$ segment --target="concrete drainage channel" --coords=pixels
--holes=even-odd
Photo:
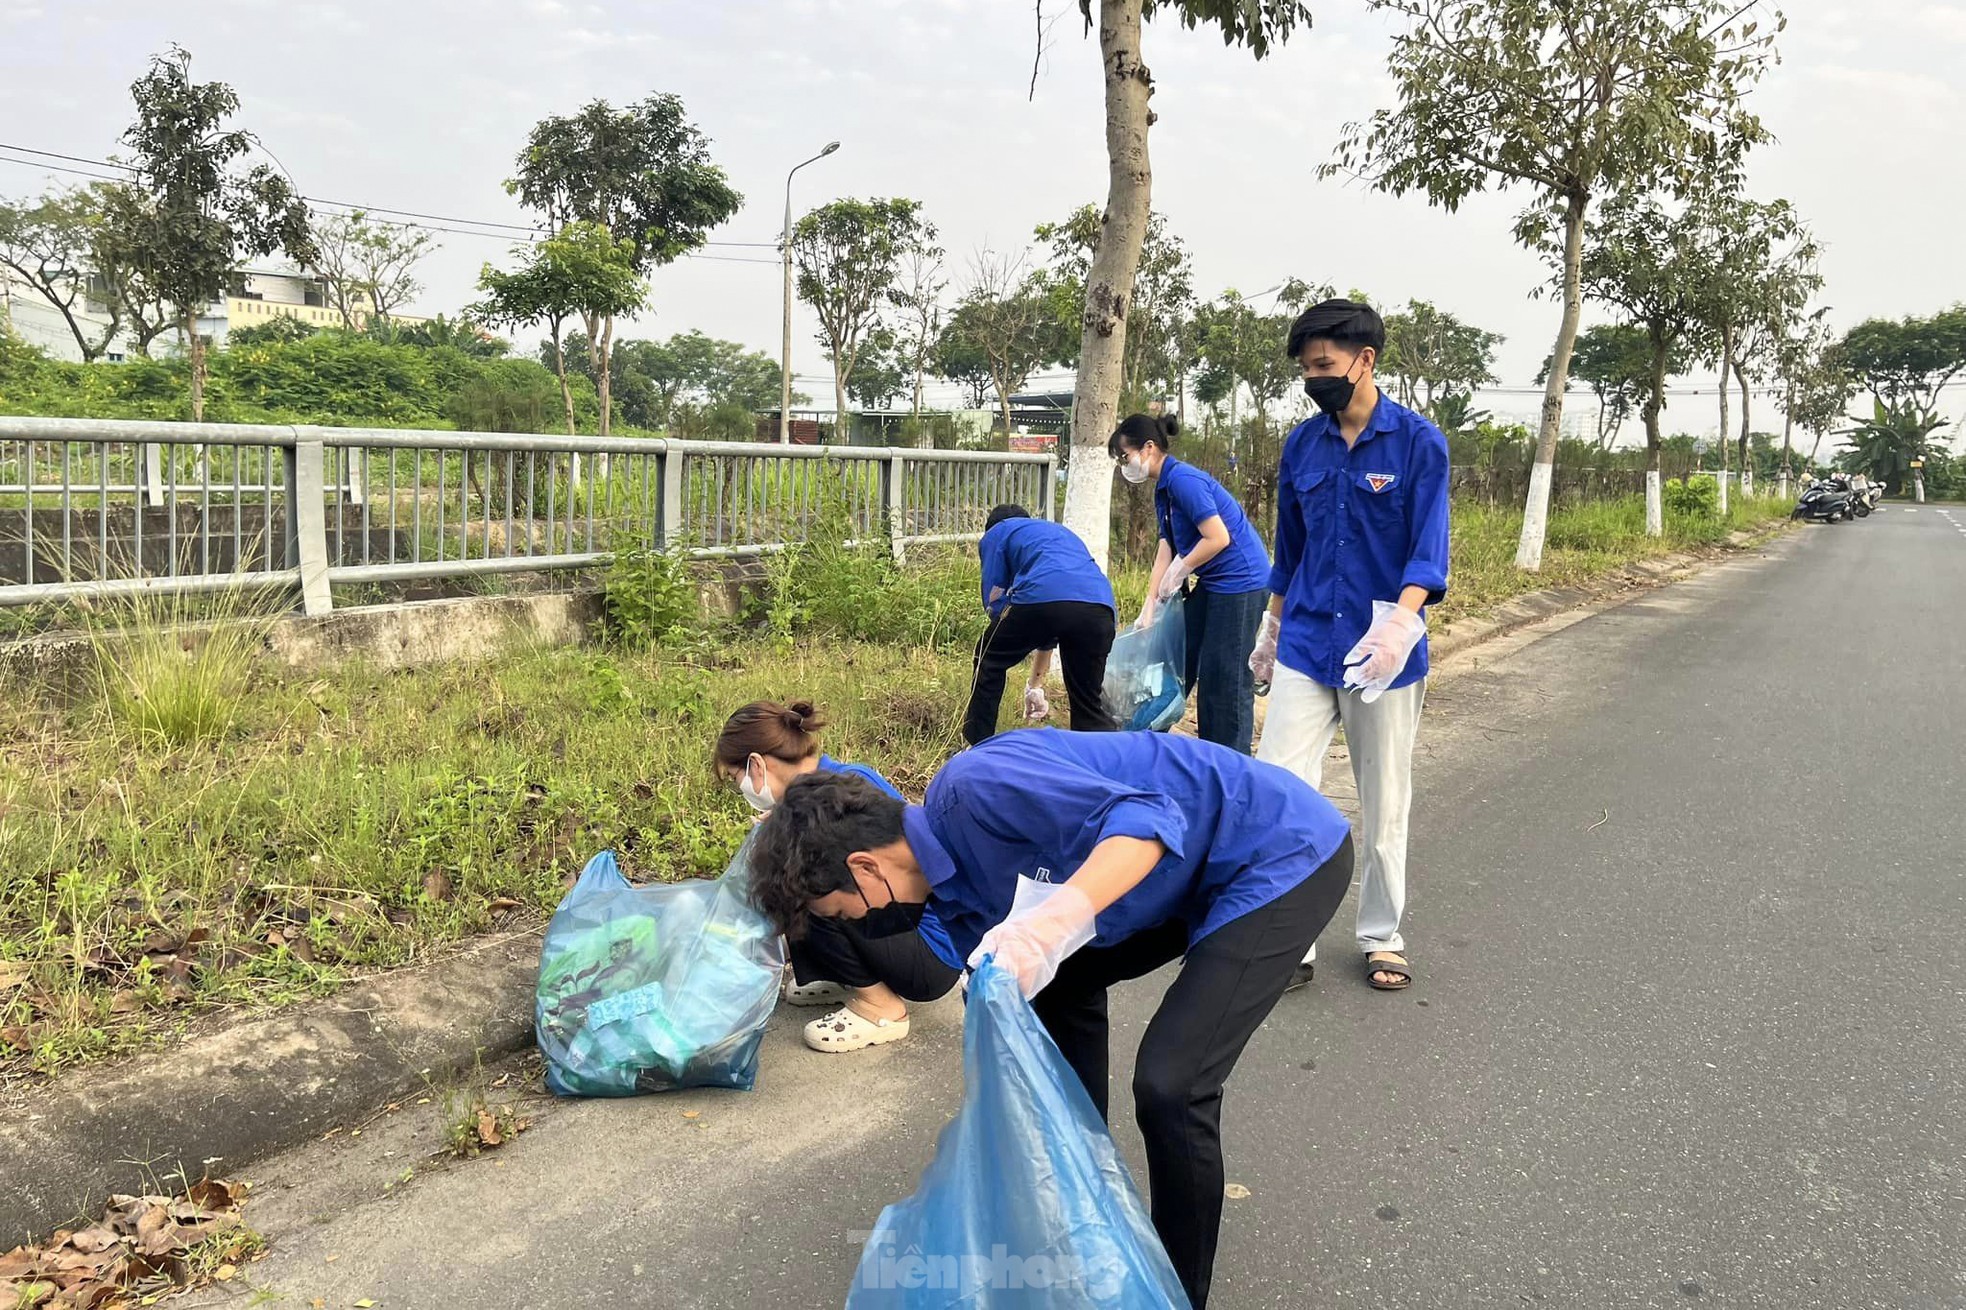
[[[389,1101],[448,1087],[478,1062],[490,1062],[530,1045],[541,924],[460,946],[427,964],[372,977],[332,998],[205,1031],[170,1048],[84,1072],[6,1101],[0,1138],[0,1250],[98,1211],[105,1196],[236,1174],[270,1155],[312,1140],[338,1125],[357,1123]],[[574,596],[422,602],[386,607],[388,616],[348,610],[325,619],[298,620],[283,649],[314,659],[362,657],[393,647],[433,659],[489,654],[508,640],[577,640],[593,626],[594,598]],[[1581,617],[1620,605],[1718,563],[1716,557],[1687,555],[1646,562],[1592,587],[1530,593],[1481,618],[1456,623],[1436,637],[1436,657],[1443,661],[1557,615]],[[460,606],[477,607],[464,636],[423,638],[457,622]],[[308,625],[354,624],[330,636]]]

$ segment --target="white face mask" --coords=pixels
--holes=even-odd
[[[1120,468],[1121,475],[1128,483],[1137,485],[1145,482],[1151,475],[1143,462],[1136,457],[1129,456],[1125,459]]]
[[[746,768],[739,780],[739,789],[747,803],[759,814],[769,813],[777,803],[777,798],[770,789],[769,776],[766,772],[761,757],[754,755],[747,761]],[[758,764],[759,772],[765,775],[766,780],[762,786],[754,785],[751,778],[750,765],[754,761]]]

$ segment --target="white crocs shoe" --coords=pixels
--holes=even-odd
[[[810,1007],[844,1004],[849,992],[842,984],[824,980],[800,985],[789,980],[783,992],[783,1000],[791,1006]]]
[[[838,1009],[807,1024],[803,1033],[806,1044],[813,1050],[828,1053],[843,1053],[898,1041],[908,1037],[911,1022],[907,1017],[897,1020],[869,1020],[844,1005]]]

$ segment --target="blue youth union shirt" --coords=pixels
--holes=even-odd
[[[1335,420],[1319,413],[1298,426],[1286,439],[1279,470],[1276,548],[1269,589],[1283,599],[1278,662],[1328,687],[1342,686],[1345,657],[1371,627],[1374,600],[1395,602],[1408,584],[1426,588],[1430,605],[1445,596],[1449,572],[1449,470],[1447,442],[1432,422],[1382,394],[1356,445],[1348,449]],[[1429,647],[1423,638],[1392,687],[1404,687],[1427,676]]]
[[[1163,461],[1154,495],[1160,536],[1169,542],[1177,556],[1186,556],[1201,540],[1200,524],[1219,515],[1230,536],[1229,544],[1194,574],[1204,589],[1217,594],[1236,594],[1265,589],[1270,575],[1270,559],[1262,541],[1234,496],[1208,473],[1169,456]]]
[[[1116,608],[1111,584],[1077,535],[1060,524],[1046,520],[1023,518],[1003,521],[985,533],[979,547],[982,564],[982,593],[986,610],[995,617],[1009,604],[1026,605],[1065,601],[1083,602]],[[992,601],[992,592],[1001,587],[1005,594]]]
[[[922,805],[904,812],[905,835],[931,886],[929,908],[949,931],[951,966],[962,967],[987,930],[1008,917],[1020,878],[1058,884],[1072,877],[1099,841],[1117,836],[1159,840],[1168,852],[1143,881],[1097,917],[1094,945],[1109,946],[1172,920],[1186,924],[1190,943],[1272,901],[1311,875],[1347,840],[1348,824],[1329,802],[1290,772],[1199,739],[1155,733],[1082,733],[1037,729],[1001,734],[956,756],[938,773]]]
[[[875,770],[865,765],[839,762],[823,754],[819,757],[818,768],[821,772],[852,775],[864,779],[894,799],[905,801],[903,794]],[[954,953],[945,928],[931,911],[925,911],[918,928],[921,936],[938,958],[946,960]]]

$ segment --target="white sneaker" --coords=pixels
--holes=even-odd
[[[843,1004],[848,995],[847,989],[837,982],[821,981],[804,984],[788,982],[783,993],[783,1000],[791,1006],[811,1007]]]
[[[828,1053],[843,1053],[898,1041],[908,1037],[911,1021],[906,1017],[896,1020],[869,1020],[843,1005],[838,1009],[805,1025],[804,1040],[812,1050]]]

